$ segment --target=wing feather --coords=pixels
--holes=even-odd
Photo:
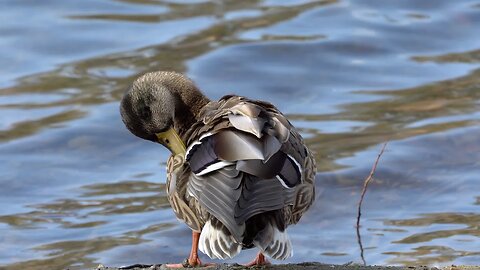
[[[245,231],[245,225],[250,218],[261,213],[278,210],[300,216],[311,203],[309,190],[313,190],[312,179],[307,179],[306,184],[302,170],[312,170],[312,161],[304,162],[309,154],[303,144],[303,140],[290,123],[273,105],[236,96],[230,96],[206,106],[203,113],[203,122],[193,127],[187,143],[189,147],[185,158],[192,170],[187,189],[189,194],[197,199],[200,205],[223,224],[237,241],[241,242]],[[285,218],[287,224],[299,218]],[[281,247],[275,246],[274,253],[287,253],[276,249]],[[296,193],[300,190],[305,193],[299,198]],[[302,205],[302,209],[295,209],[295,204]],[[211,167],[220,162],[228,162],[215,167]],[[206,168],[211,168],[204,174]],[[305,168],[306,163],[310,168]],[[306,176],[311,178],[311,173]]]

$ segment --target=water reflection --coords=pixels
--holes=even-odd
[[[82,187],[82,193],[75,198],[58,200],[48,203],[30,206],[34,209],[28,213],[0,216],[0,222],[21,230],[43,231],[44,234],[49,235],[48,230],[55,230],[64,234],[60,239],[66,239],[70,238],[79,240],[61,240],[33,247],[33,249],[41,254],[43,258],[21,262],[10,265],[7,269],[43,269],[47,268],[62,269],[74,266],[74,269],[84,269],[96,266],[94,258],[89,258],[91,254],[109,250],[116,247],[130,245],[137,245],[141,243],[150,241],[145,236],[156,232],[165,231],[176,223],[161,219],[162,214],[157,212],[170,208],[164,190],[164,184],[153,183],[141,181],[125,181],[116,183],[87,185]],[[109,236],[106,232],[116,228],[116,224],[111,223],[118,219],[129,219],[135,217],[138,213],[155,212],[157,217],[153,223],[144,218],[138,219],[142,224],[136,225],[134,230],[128,227],[121,229],[119,233],[114,236]],[[58,238],[51,235],[52,240]]]
[[[479,26],[478,7],[468,1],[440,1],[435,4],[415,1],[393,1],[380,4],[376,1],[260,1],[154,1],[148,0],[90,1],[79,8],[71,3],[52,0],[58,8],[58,14],[51,14],[50,6],[39,2],[30,6],[11,0],[12,14],[25,13],[34,7],[39,15],[30,21],[8,20],[0,29],[4,38],[0,45],[13,55],[28,55],[28,61],[4,56],[0,57],[6,72],[0,75],[0,185],[0,242],[0,265],[5,268],[51,269],[84,269],[102,262],[130,264],[182,260],[188,250],[189,235],[188,230],[177,222],[168,206],[164,193],[165,161],[168,154],[157,146],[136,140],[123,127],[118,115],[118,102],[129,83],[141,73],[164,68],[188,73],[212,99],[231,92],[271,101],[279,106],[301,130],[316,156],[319,167],[317,204],[298,227],[290,229],[296,255],[291,261],[319,260],[330,264],[360,260],[354,231],[355,209],[361,185],[383,141],[391,141],[365,199],[361,231],[367,264],[479,264],[480,254],[475,244],[479,236],[478,193],[479,155],[480,63],[477,32]],[[55,33],[56,39],[33,33]],[[248,255],[242,255],[234,261],[248,261]]]
[[[413,265],[433,265],[441,263],[447,263],[461,257],[474,256],[480,255],[480,252],[473,252],[457,250],[443,246],[421,246],[423,247],[414,248],[414,251],[410,252],[386,252],[385,254],[393,255],[398,257],[389,261],[394,264]],[[415,256],[414,260],[410,259]]]
[[[423,233],[414,233],[402,239],[394,241],[394,243],[403,244],[419,244],[410,251],[393,251],[383,253],[395,256],[388,261],[392,263],[408,265],[415,264],[429,265],[450,262],[462,257],[479,256],[480,252],[476,249],[472,249],[472,245],[462,244],[463,243],[473,242],[475,237],[480,237],[480,233],[478,224],[480,224],[480,215],[472,213],[436,213],[434,214],[422,214],[419,218],[399,220],[386,220],[384,224],[388,226],[411,227],[428,227],[433,228]],[[447,238],[455,238],[460,244],[458,248],[454,248],[444,245],[432,245],[427,243],[440,243]],[[437,229],[439,224],[448,225],[453,225],[448,228],[457,227],[457,229]]]
[[[480,70],[476,70],[467,76],[456,79],[408,89],[392,91],[362,91],[362,94],[380,94],[392,97],[382,101],[346,104],[342,112],[328,115],[291,115],[290,117],[295,120],[317,122],[321,123],[326,120],[347,121],[357,121],[361,123],[371,122],[375,118],[375,123],[351,132],[328,134],[317,132],[316,136],[312,136],[311,130],[307,140],[318,153],[324,153],[321,157],[327,156],[334,161],[348,153],[353,154],[372,145],[389,140],[399,140],[415,136],[440,132],[452,129],[478,125],[480,122],[477,113],[479,106],[480,92],[477,86],[480,82]],[[335,169],[339,167],[327,163],[321,170],[325,170],[329,168]],[[318,163],[323,164],[326,159],[320,159]],[[451,154],[462,154],[462,152],[455,152]]]
[[[478,226],[480,223],[480,215],[471,213],[464,214],[456,213],[439,213],[435,214],[425,214],[420,218],[404,220],[389,220],[385,222],[385,225],[392,226],[429,226],[435,224],[462,224],[466,227],[462,229],[442,230],[438,230],[438,231],[414,234],[400,240],[395,241],[395,243],[411,243],[428,242],[435,239],[441,238],[445,238],[457,235],[463,235],[480,236],[480,231],[478,231]]]
[[[63,217],[86,219],[92,216],[102,216],[145,212],[168,208],[169,206],[164,190],[164,184],[160,184],[135,181],[117,183],[89,185],[82,187],[85,191],[75,199],[64,199],[44,204],[31,205],[35,210],[28,213],[11,215],[0,216],[0,221],[9,225],[18,227],[31,228],[32,225],[39,226],[43,223],[55,223],[67,227],[88,227],[106,224],[106,221],[99,221],[75,224],[71,222],[62,220]]]

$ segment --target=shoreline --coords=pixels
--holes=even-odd
[[[366,266],[352,263],[343,265],[325,264],[317,262],[303,262],[305,263],[289,264],[277,264],[262,266],[258,266],[248,267],[236,264],[218,264],[213,266],[193,268],[196,269],[223,270],[263,269],[297,270],[312,270],[316,269],[321,270],[404,270],[402,269],[411,270],[472,270],[476,269],[480,270],[480,266],[455,266],[455,265],[443,267],[415,266]],[[146,265],[140,264],[135,264],[135,265],[119,267],[110,267],[102,265],[97,266],[94,270],[159,270],[170,269],[172,268],[167,268],[165,264]],[[193,269],[191,268],[175,268],[178,269]]]

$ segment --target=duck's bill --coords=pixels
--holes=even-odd
[[[183,142],[177,132],[172,128],[171,128],[164,132],[156,133],[156,135],[158,142],[166,147],[171,151],[173,155],[181,154],[185,154],[186,150],[186,148]]]

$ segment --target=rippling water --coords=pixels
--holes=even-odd
[[[318,165],[316,204],[299,225],[289,229],[295,250],[290,262],[315,260],[327,263],[362,262],[354,228],[359,191],[384,141],[390,141],[365,198],[360,233],[367,264],[415,265],[480,264],[480,111],[480,1],[333,1],[255,1],[69,0],[20,1],[4,0],[0,12],[0,65],[0,264],[5,270],[20,267],[24,269],[85,269],[101,263],[114,266],[137,263],[180,262],[189,253],[190,233],[186,226],[176,221],[164,194],[166,150],[131,136],[119,119],[118,102],[128,84],[142,72],[164,69],[182,71],[192,77],[210,98],[217,98],[230,92],[273,102],[301,129],[309,145],[316,153]],[[236,258],[237,263],[248,261],[255,251],[246,251]]]

